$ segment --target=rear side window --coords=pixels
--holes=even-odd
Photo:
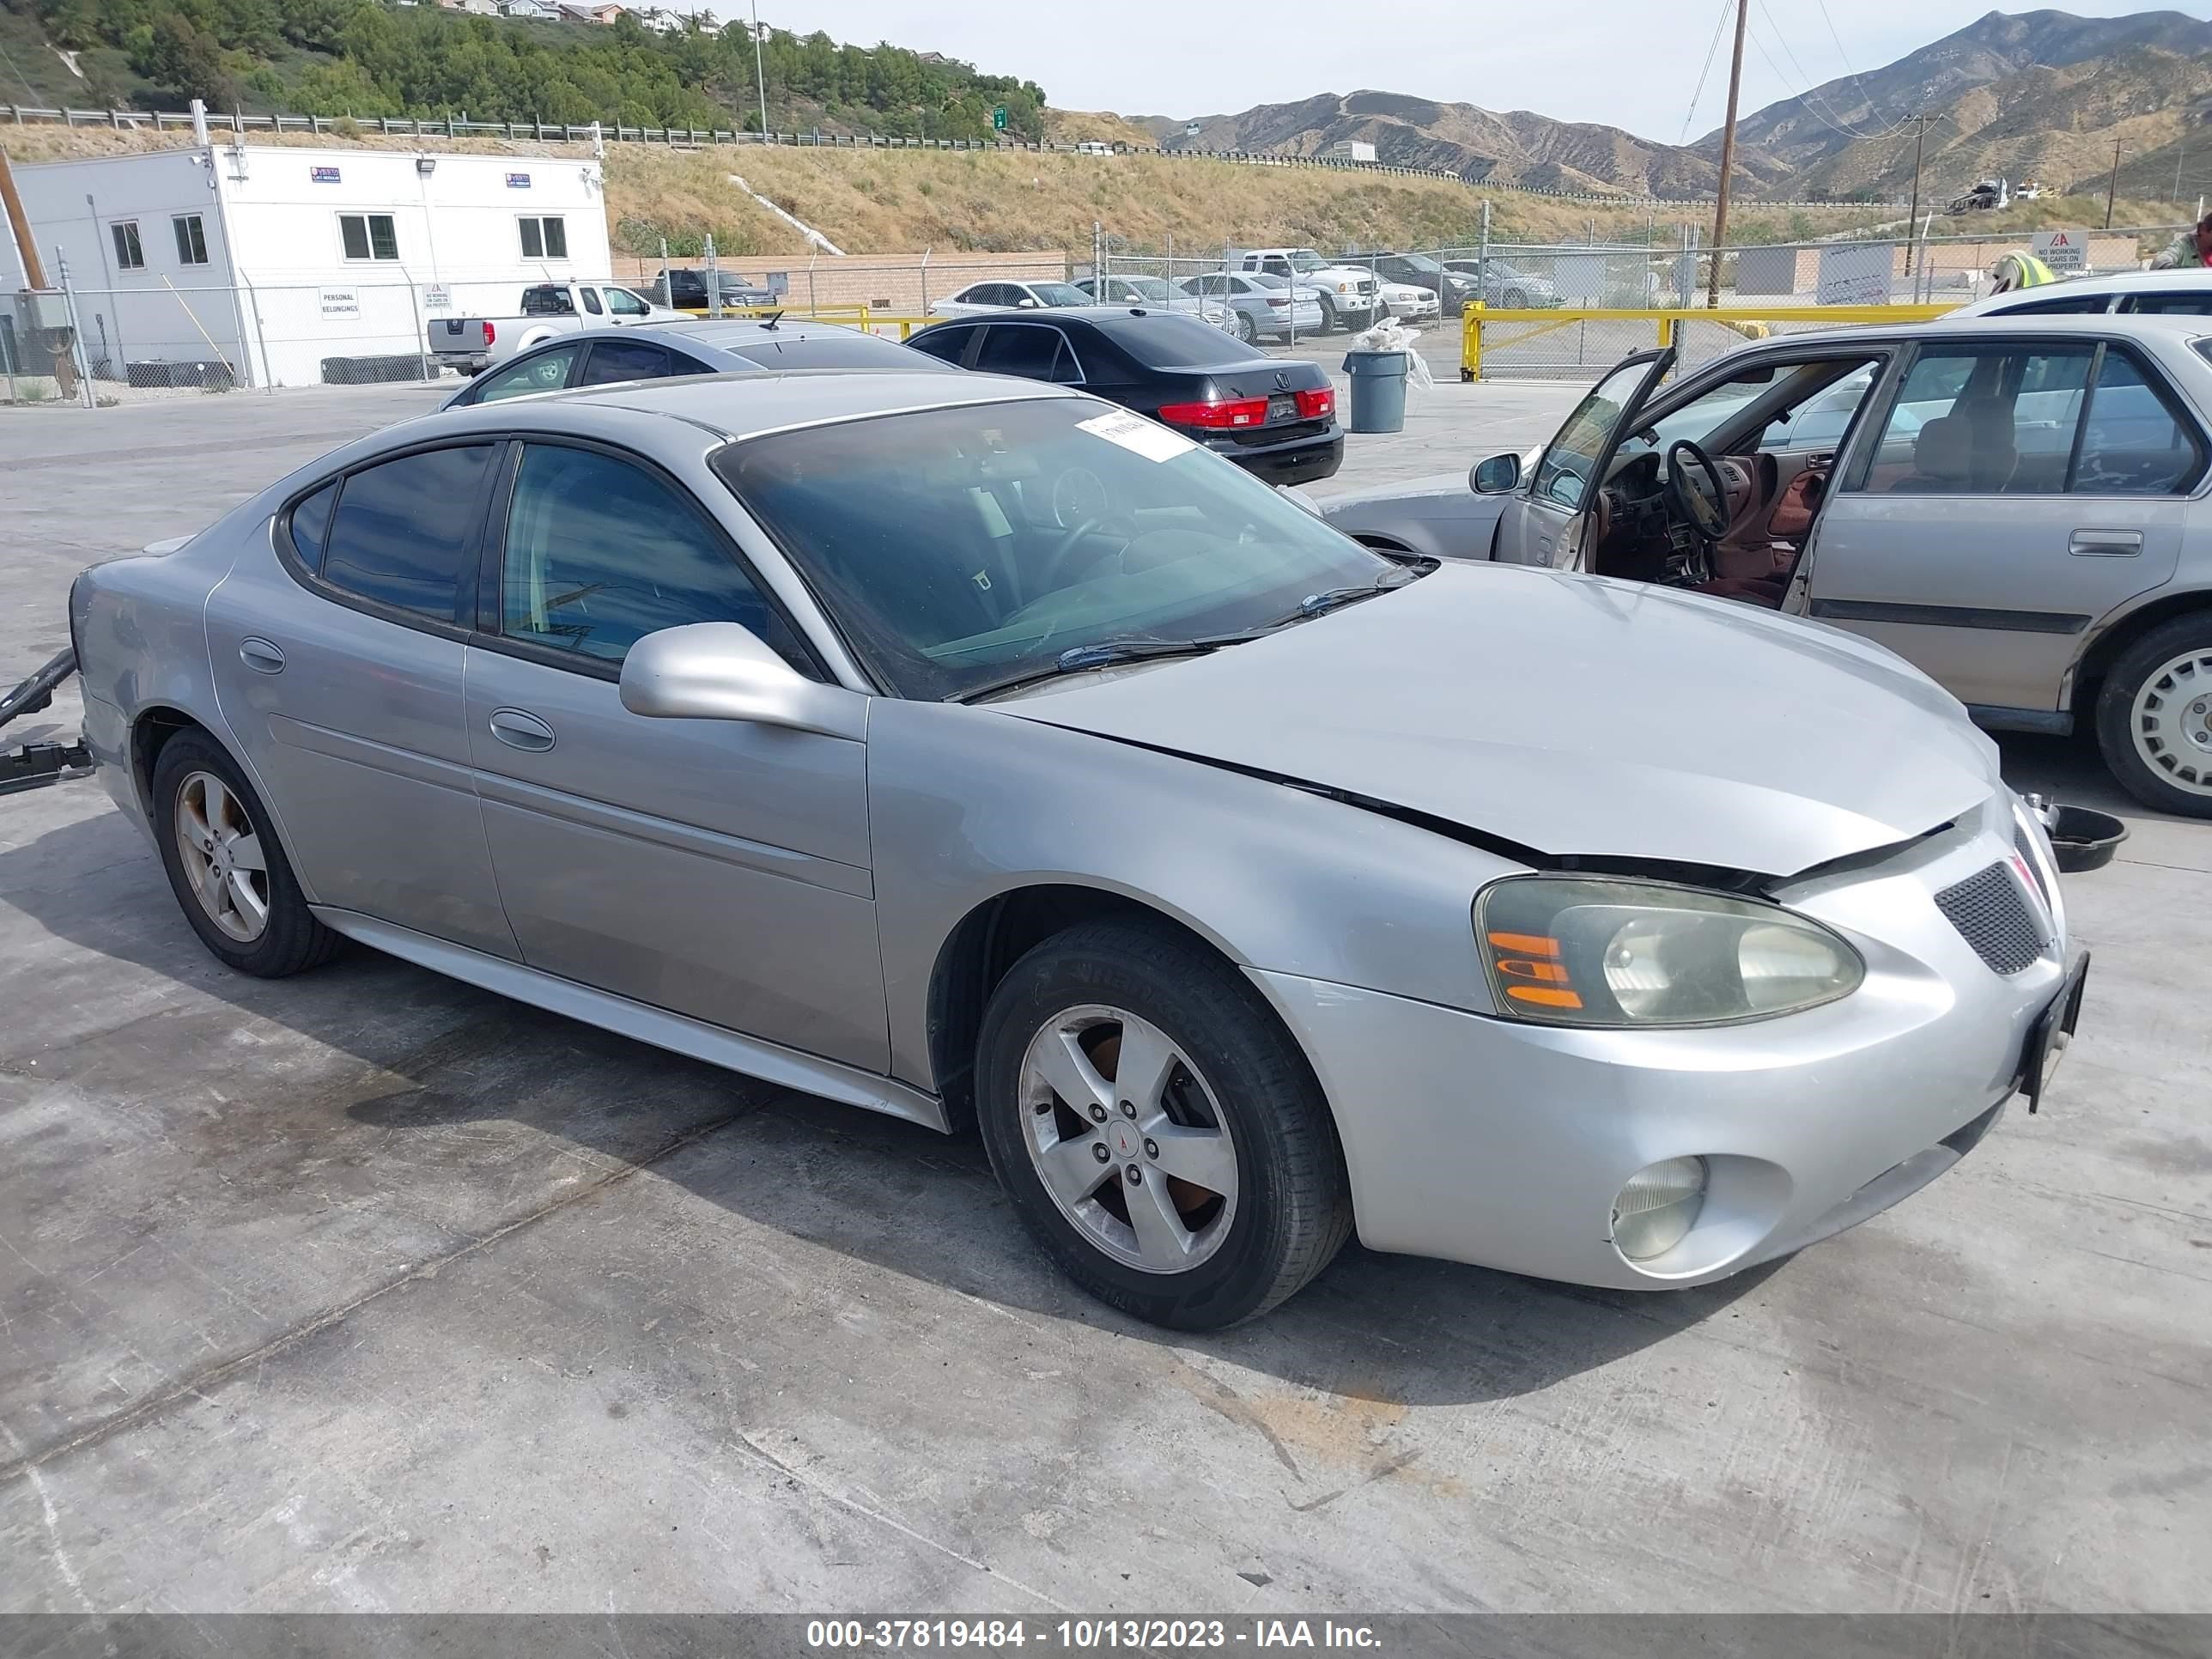
[[[2071,488],[2073,493],[2095,495],[2169,495],[2183,493],[2197,477],[2201,460],[2193,430],[2180,422],[2130,356],[2109,347],[2100,365],[2087,409]]]
[[[927,329],[915,335],[908,343],[911,349],[957,366],[977,331],[970,326],[949,327],[939,325]]]
[[[362,469],[348,476],[328,534],[319,572],[326,582],[362,599],[441,623],[453,623],[465,574],[471,594],[474,588],[474,536],[482,489],[496,444],[480,444],[423,452]]]
[[[515,397],[562,389],[567,385],[569,370],[583,348],[577,345],[563,345],[531,356],[499,370],[481,375],[465,401],[479,404]]]
[[[303,562],[312,570],[320,568],[332,507],[337,494],[338,485],[334,482],[296,504],[291,511],[289,529],[294,545]]]
[[[1057,330],[1040,325],[998,325],[989,328],[975,366],[979,371],[1049,380],[1062,343]]]
[[[523,315],[574,315],[574,307],[568,289],[557,286],[536,286],[525,290],[522,299],[521,312]]]
[[[592,386],[665,377],[672,372],[671,355],[663,347],[647,342],[600,340],[595,343],[578,386]]]
[[[2179,291],[2137,295],[2128,299],[2124,308],[2137,314],[2212,315],[2212,285]]]

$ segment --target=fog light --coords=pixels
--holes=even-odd
[[[1679,1243],[1694,1224],[1703,1206],[1708,1176],[1705,1161],[1698,1157],[1668,1158],[1650,1165],[1630,1178],[1616,1197],[1612,1210],[1612,1236],[1617,1249],[1630,1261],[1641,1261],[1655,1258]]]

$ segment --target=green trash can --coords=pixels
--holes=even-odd
[[[1347,429],[1357,434],[1398,432],[1403,430],[1408,356],[1402,350],[1348,352],[1342,367],[1350,379],[1350,416]]]

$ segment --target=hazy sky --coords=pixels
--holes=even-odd
[[[880,40],[969,60],[984,70],[1036,78],[1055,106],[1178,116],[1224,112],[1329,92],[1376,88],[1622,126],[1649,139],[1677,142],[1725,0],[1573,0],[1557,8],[1514,0],[1357,0],[1350,6],[1306,0],[1224,0],[1217,4],[1125,0],[1105,5],[1033,0],[967,0],[961,5],[916,5],[910,0],[760,0],[763,22],[868,45]],[[1974,0],[1752,0],[1743,93],[1746,112],[1852,70],[1875,69],[1990,10]],[[1692,137],[1718,126],[1725,106],[1727,43],[1723,39],[1690,129]],[[2146,7],[2078,0],[2065,9],[2109,15]],[[2202,17],[2212,12],[2212,0],[2192,0],[2177,8]],[[709,0],[726,22],[744,0]]]

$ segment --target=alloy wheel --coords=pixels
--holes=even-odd
[[[2130,709],[2130,731],[2138,756],[2154,774],[2175,787],[2193,794],[2212,796],[2212,650],[2198,649],[2174,658],[2145,678],[2136,691]]]
[[[1126,1011],[1102,1004],[1067,1009],[1042,1024],[1027,1045],[1020,1071],[1020,1110],[1024,1143],[1044,1188],[1060,1212],[1089,1241],[1118,1262],[1144,1272],[1165,1274],[1187,1271],[1208,1259],[1224,1244],[1235,1218],[1239,1186],[1236,1144],[1210,1087],[1184,1053],[1160,1028]]]
[[[266,860],[257,830],[237,793],[213,773],[198,769],[187,774],[179,787],[175,815],[175,835],[186,880],[203,912],[228,937],[244,945],[259,939],[269,921],[270,890]]]

